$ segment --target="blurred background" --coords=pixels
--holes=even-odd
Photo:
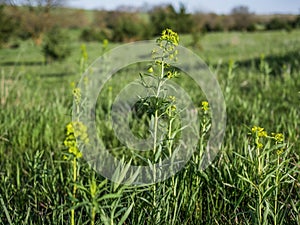
[[[253,224],[285,224],[300,225],[300,110],[299,105],[300,78],[300,0],[256,0],[170,1],[154,0],[150,1],[88,0],[0,0],[0,224],[92,224],[138,224],[173,225],[226,224],[230,225]],[[66,144],[70,140],[72,115],[73,99],[76,104],[86,104],[85,99],[81,99],[81,91],[76,85],[90,64],[106,52],[124,43],[157,38],[165,28],[170,28],[179,34],[179,44],[189,48],[203,60],[218,79],[226,103],[227,123],[223,144],[212,165],[203,171],[199,170],[211,126],[209,115],[203,112],[203,102],[207,104],[205,96],[192,79],[182,73],[174,80],[191,98],[199,113],[201,136],[194,155],[184,169],[166,181],[154,185],[132,187],[111,182],[95,172],[77,152],[71,151]],[[137,158],[149,162],[147,158],[141,157],[139,152],[133,151],[122,144],[113,130],[110,115],[113,102],[127,84],[137,79],[141,73],[149,73],[152,64],[135,63],[116,72],[105,84],[98,97],[95,112],[97,133],[105,148],[119,157]],[[131,133],[142,135],[148,134],[149,123],[142,123],[137,120],[132,123]],[[114,62],[108,62],[104,67],[114,66]]]
[[[235,0],[227,1],[200,1],[190,0],[182,2],[176,1],[171,2],[159,0],[148,2],[141,1],[139,2],[109,1],[51,0],[19,0],[11,1],[2,0],[0,23],[0,45],[5,46],[13,39],[32,39],[37,45],[41,44],[44,34],[54,27],[72,30],[77,30],[80,39],[84,41],[102,41],[106,39],[113,42],[125,42],[152,38],[160,33],[162,29],[167,27],[172,29],[179,33],[201,33],[226,31],[245,31],[250,32],[270,30],[283,30],[290,31],[300,27],[300,18],[299,14],[300,6],[299,2],[291,0],[285,1],[249,1],[247,2]]]

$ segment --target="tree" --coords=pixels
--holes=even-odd
[[[190,14],[187,13],[185,5],[182,3],[180,3],[180,6],[179,11],[180,12],[176,13],[176,31],[180,33],[187,33],[191,32],[193,25],[194,27],[194,22]]]
[[[151,29],[148,26],[139,16],[139,15],[135,13],[121,12],[115,11],[117,12],[113,12],[113,14],[107,22],[108,28],[112,29],[112,41],[126,41],[124,42],[130,41],[137,40],[145,38],[149,38],[147,36]]]
[[[300,14],[299,14],[292,23],[293,28],[300,28]]]
[[[238,7],[234,7],[231,11],[231,14],[234,15],[236,14],[247,15],[251,14],[248,7],[246,6],[236,6]]]
[[[165,5],[156,7],[150,12],[151,22],[153,25],[154,32],[156,35],[160,34],[163,29],[169,28],[173,30],[176,30],[176,32],[183,33],[187,33],[191,32],[193,25],[193,20],[190,14],[187,13],[184,4],[180,4],[180,7],[178,13],[175,9],[170,3],[169,5]]]
[[[177,31],[176,26],[175,19],[176,21],[176,12],[173,6],[171,5],[167,5],[163,6],[160,6],[156,7],[151,11],[150,15],[153,26],[153,28],[155,35],[157,35],[161,33],[161,31],[167,28],[169,28]]]
[[[17,25],[17,23],[13,17],[9,15],[5,12],[5,5],[0,5],[0,47],[2,46],[9,41],[10,38],[14,35]]]
[[[65,2],[64,0],[0,0],[0,4],[1,3],[9,5],[15,5],[13,6],[20,5],[28,6],[30,10],[41,10],[41,9],[45,12],[49,12],[51,8],[55,7],[62,6],[66,3]]]
[[[21,24],[22,32],[28,36],[32,38],[36,45],[40,45],[42,42],[44,32],[45,33],[51,29],[55,23],[53,20],[53,16],[51,16],[50,12],[52,8],[58,7],[64,5],[65,1],[63,0],[0,0],[5,3],[13,6],[17,6],[22,5],[27,7],[28,11],[23,11],[21,15]]]
[[[69,43],[69,36],[68,36],[60,29],[56,27],[54,27],[47,33],[45,41],[42,49],[47,63],[51,63],[53,61],[61,61],[65,59],[66,57],[70,55],[71,51],[71,49]]]
[[[236,6],[238,7],[234,7],[231,11],[231,16],[232,16],[234,20],[234,24],[233,29],[238,30],[247,30],[251,29],[252,26],[253,28],[253,13],[250,12],[248,7],[246,6]]]
[[[271,19],[268,23],[266,27],[267,30],[277,30],[284,29],[288,31],[291,31],[292,27],[289,22],[288,19],[275,17],[276,18]]]

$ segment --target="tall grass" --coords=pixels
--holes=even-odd
[[[272,47],[274,54],[270,52],[253,53],[256,44],[251,34],[237,34],[240,40],[253,47],[228,50],[222,44],[225,39],[230,39],[232,34],[220,34],[222,49],[217,44],[219,34],[211,34],[215,41],[208,51],[198,52],[209,58],[209,66],[218,77],[226,100],[228,120],[225,139],[221,150],[213,164],[203,171],[198,170],[200,158],[201,145],[184,169],[169,179],[158,184],[146,186],[129,186],[113,183],[97,174],[90,168],[82,158],[78,159],[76,170],[77,176],[74,181],[72,162],[64,159],[66,149],[63,144],[65,127],[71,120],[72,90],[70,83],[79,79],[78,70],[67,69],[72,75],[62,77],[58,76],[40,76],[48,71],[55,72],[52,67],[36,65],[39,69],[17,66],[1,68],[0,85],[0,104],[0,224],[71,224],[71,212],[74,211],[74,224],[300,224],[300,179],[299,108],[300,72],[299,47],[284,52],[283,45],[291,44],[296,47],[294,36],[289,34],[261,33],[256,35],[262,43],[270,38],[275,41]],[[128,71],[124,70],[107,85],[99,99],[103,100],[97,110],[98,118],[106,118],[107,109],[116,94],[128,80]],[[264,127],[270,137],[275,133],[283,133],[284,141],[277,144],[272,138],[260,139],[264,147],[258,148],[255,134],[250,130],[254,126]],[[203,99],[202,93],[194,92],[190,80],[182,77],[177,79],[184,88],[190,87],[189,94],[200,109]],[[119,143],[106,121],[102,120],[97,125],[99,129],[108,129],[102,137],[105,143],[115,146]],[[228,51],[239,51],[232,60],[221,55]],[[67,65],[55,64],[51,66],[63,70]],[[221,53],[216,56],[211,55],[212,50]],[[75,184],[77,188],[75,196],[72,192]],[[80,61],[79,54],[77,58],[76,62]],[[262,44],[258,41],[258,49]]]

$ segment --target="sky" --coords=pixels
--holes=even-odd
[[[240,0],[151,0],[153,1],[137,0],[128,1],[120,0],[68,0],[68,5],[72,7],[90,9],[104,9],[111,10],[121,5],[132,6],[142,6],[146,4],[151,5],[157,5],[161,3],[172,3],[173,7],[178,7],[181,1],[183,2],[189,12],[198,11],[210,12],[214,12],[220,14],[225,14],[229,13],[233,7],[241,5],[250,7],[250,12],[254,12],[257,14],[262,14],[283,13],[290,14],[288,13],[296,14],[300,14],[300,0],[250,0],[246,1]]]

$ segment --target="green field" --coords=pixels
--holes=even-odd
[[[91,169],[82,158],[76,162],[77,176],[74,183],[74,160],[63,160],[67,148],[63,145],[66,125],[72,120],[73,96],[71,82],[78,82],[81,76],[79,63],[81,58],[81,45],[85,44],[88,55],[87,65],[91,63],[103,53],[102,43],[82,43],[78,42],[78,32],[72,30],[72,55],[65,61],[45,65],[42,50],[30,41],[20,42],[20,47],[15,49],[0,49],[0,220],[1,224],[179,224],[300,224],[300,145],[299,141],[300,61],[300,29],[289,32],[283,31],[247,33],[240,32],[220,33],[210,33],[201,37],[201,48],[193,49],[208,65],[212,72],[216,74],[225,98],[227,114],[227,125],[223,145],[213,164],[203,171],[198,170],[199,155],[195,154],[183,170],[166,181],[154,185],[142,186],[119,185],[103,178]],[[108,86],[105,87],[97,113],[104,121],[112,100],[131,77],[127,76],[125,70],[118,73],[118,79],[111,81],[112,91],[110,96]],[[118,148],[118,141],[108,124],[103,121],[98,124],[99,132],[104,142],[112,148]],[[180,76],[176,82],[181,83],[188,91],[195,105],[201,107],[201,102],[205,100],[202,94],[193,91],[191,81]],[[185,35],[179,37],[181,45],[190,46],[191,36]],[[250,134],[253,126],[263,127],[269,137],[259,132]],[[263,142],[263,147],[258,147],[255,139],[257,134]],[[284,140],[276,139],[272,133],[283,134]],[[113,48],[119,44],[109,44],[108,48]],[[199,142],[199,149],[203,148],[203,142]],[[74,212],[75,222],[71,219]],[[74,196],[74,187],[78,188]],[[139,73],[131,75],[138,77]]]

